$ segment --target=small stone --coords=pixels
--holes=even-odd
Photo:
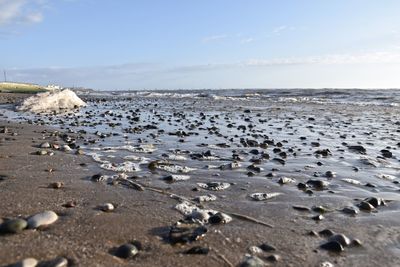
[[[321,206],[315,206],[311,209],[315,212],[322,213],[326,213],[328,211],[325,207]]]
[[[39,150],[38,152],[37,150],[37,155],[46,155],[49,153],[45,150]]]
[[[280,260],[281,258],[281,256],[276,254],[274,254],[269,256],[266,258],[266,259],[271,262],[276,262]]]
[[[68,260],[66,258],[62,257],[58,257],[54,259],[40,264],[41,267],[67,267],[68,265]]]
[[[330,241],[326,243],[325,243],[320,246],[321,248],[332,252],[340,252],[344,250],[343,246],[338,242],[336,241]]]
[[[259,248],[261,248],[263,251],[268,252],[272,251],[276,251],[276,248],[266,243],[264,243],[260,245]]]
[[[278,181],[278,183],[283,185],[284,184],[294,183],[295,181],[294,179],[286,177],[281,177]]]
[[[316,221],[320,221],[324,219],[325,217],[321,215],[318,215],[311,218]]]
[[[62,147],[62,151],[67,152],[72,151],[71,147],[68,145],[63,145]]]
[[[34,229],[39,227],[49,225],[57,221],[58,217],[56,213],[52,211],[44,211],[46,212],[39,213],[33,216],[28,219],[28,226],[30,229]]]
[[[327,261],[323,262],[318,266],[321,267],[333,267],[335,266],[331,263]]]
[[[193,247],[186,251],[185,254],[192,254],[203,255],[207,255],[209,252],[209,248],[197,246]]]
[[[342,209],[342,213],[343,212],[350,215],[354,215],[358,214],[358,210],[354,207],[345,207]]]
[[[339,243],[343,246],[345,247],[346,246],[350,245],[350,241],[351,242],[349,238],[343,234],[338,234],[331,236],[329,239],[329,241],[335,241]]]
[[[363,200],[366,202],[367,202],[376,208],[378,208],[378,206],[382,206],[386,204],[384,200],[382,198],[370,197]]]
[[[351,245],[354,246],[362,246],[362,244],[360,240],[356,239],[355,239],[351,241]]]
[[[66,208],[72,208],[76,206],[77,204],[77,202],[75,201],[69,201],[64,204],[62,206]]]
[[[52,183],[48,186],[49,188],[58,189],[62,188],[64,185],[64,183],[62,182],[55,182],[53,183]]]
[[[128,243],[130,244],[126,244],[119,246],[115,252],[115,256],[126,259],[132,257],[133,257],[138,254],[139,251],[138,251],[137,247],[132,244]]]
[[[21,219],[12,219],[4,222],[0,225],[0,232],[5,233],[13,233],[13,234],[21,232],[27,227],[27,223],[25,220]]]
[[[10,267],[36,267],[38,265],[38,261],[36,259],[32,258],[27,258],[19,262],[9,265],[7,266]]]
[[[101,211],[106,212],[110,212],[114,210],[115,208],[113,204],[109,203],[107,203],[100,205],[99,208]]]
[[[370,212],[375,210],[375,207],[369,203],[365,201],[363,201],[359,204],[359,208],[362,210]]]
[[[264,251],[259,247],[255,246],[252,246],[248,248],[249,253],[252,255],[255,255],[260,254]]]
[[[326,177],[328,178],[332,178],[336,177],[336,173],[331,171],[327,171],[325,174]]]
[[[45,142],[41,144],[40,147],[41,148],[49,148],[52,146],[47,142]]]
[[[329,236],[328,237],[333,235],[335,233],[331,230],[329,229],[325,229],[321,231],[320,230],[319,235],[325,236]]]

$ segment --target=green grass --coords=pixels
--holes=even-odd
[[[21,83],[5,82],[0,82],[0,92],[13,93],[33,93],[46,92],[47,90],[43,87],[38,85],[32,84]]]

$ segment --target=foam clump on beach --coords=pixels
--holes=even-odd
[[[17,107],[17,111],[28,111],[36,113],[45,112],[49,112],[74,109],[74,108],[86,106],[86,103],[82,100],[72,91],[68,89],[64,89],[66,90],[50,92],[42,93],[32,96],[24,100],[21,105]]]

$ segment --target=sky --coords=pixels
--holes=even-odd
[[[400,88],[400,1],[395,0],[75,0],[0,0],[0,70],[6,70],[8,80],[44,84],[58,84],[64,86],[78,86],[103,90],[197,89],[242,88]]]

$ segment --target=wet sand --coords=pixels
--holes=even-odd
[[[264,170],[249,176],[247,167],[252,156],[247,147],[240,155],[245,158],[240,171],[211,170],[216,176],[210,175],[210,170],[199,170],[192,176],[191,180],[169,184],[159,179],[167,173],[157,170],[148,174],[132,180],[144,186],[145,191],[139,191],[120,184],[95,183],[89,178],[98,173],[107,174],[91,158],[84,155],[75,155],[75,149],[70,152],[51,149],[53,156],[35,154],[40,150],[37,146],[44,142],[64,144],[63,135],[51,136],[57,129],[1,121],[0,128],[8,128],[7,133],[0,133],[0,191],[0,218],[27,218],[36,213],[51,210],[59,214],[59,219],[48,227],[37,230],[25,230],[17,234],[1,234],[0,239],[0,266],[7,265],[32,256],[43,263],[60,256],[68,259],[70,266],[238,266],[243,262],[246,254],[251,254],[251,247],[269,244],[276,250],[253,253],[267,265],[276,266],[319,266],[326,261],[336,266],[395,266],[400,264],[400,239],[399,204],[395,197],[397,184],[379,183],[379,192],[364,186],[336,186],[351,172],[334,159],[316,158],[313,153],[317,148],[312,149],[301,165],[289,156],[284,166],[273,162],[272,144],[268,151],[272,158],[263,165]],[[233,220],[227,224],[207,224],[207,233],[200,240],[179,245],[171,245],[170,230],[172,225],[184,216],[172,208],[181,201],[170,197],[169,192],[190,199],[200,195],[213,194],[218,197],[218,201],[203,203],[205,207],[231,215]],[[339,253],[329,252],[319,247],[329,239],[321,234],[310,235],[311,230],[317,233],[326,228],[361,242],[361,246],[351,245]],[[346,206],[357,207],[363,198],[372,197],[385,197],[387,205],[378,208],[378,212],[360,212],[354,217],[339,211]],[[116,247],[134,240],[139,241],[142,247],[137,256],[126,260],[114,256]],[[334,185],[322,190],[309,189],[314,192],[311,196],[298,188],[299,181],[305,184],[313,177],[314,172],[322,173],[315,180],[328,181]],[[232,186],[222,191],[207,191],[195,184],[210,181],[230,182]],[[264,201],[254,201],[248,196],[255,192],[282,193],[274,198]],[[183,253],[196,245],[211,249],[207,255],[194,255]],[[99,211],[98,206],[104,203],[113,203],[117,208],[111,212]],[[316,107],[298,107],[303,110],[295,118],[308,122],[307,111]],[[281,118],[279,108],[270,116],[288,127],[286,120]],[[284,177],[294,178],[297,182],[281,185],[278,181]],[[61,182],[65,185],[61,189],[48,188],[53,182]],[[338,173],[330,180],[324,174],[328,169]],[[72,201],[77,202],[75,207],[67,208],[62,205]],[[311,209],[315,206],[325,206],[326,212]],[[320,220],[312,219],[321,213],[324,218]],[[193,161],[192,165],[202,166],[206,164]],[[172,148],[174,140],[165,146]],[[338,153],[332,145],[331,153]],[[282,149],[288,152],[285,142]],[[221,165],[230,162],[216,161]],[[367,173],[372,170],[366,169],[360,173]],[[316,162],[324,162],[322,167]],[[274,177],[266,177],[272,172]],[[78,139],[79,144],[85,143]]]

